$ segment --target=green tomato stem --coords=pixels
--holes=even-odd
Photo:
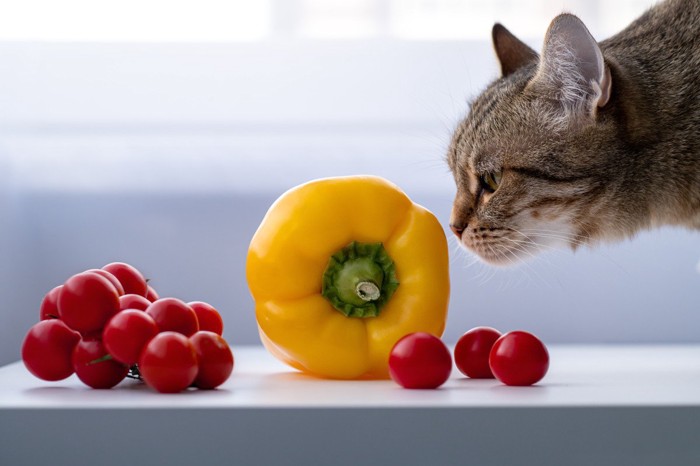
[[[87,365],[91,365],[106,361],[113,360],[113,358],[110,354],[106,353],[106,354],[100,357],[95,359],[88,362]]]

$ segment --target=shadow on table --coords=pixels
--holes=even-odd
[[[116,393],[132,393],[136,392],[146,394],[175,396],[179,395],[188,396],[203,396],[205,393],[207,397],[216,396],[228,396],[232,391],[225,387],[204,390],[193,387],[178,393],[166,394],[162,394],[152,389],[142,382],[135,380],[127,380],[110,389],[94,389],[87,386],[72,386],[57,385],[36,387],[27,389],[23,391],[26,396],[39,399],[50,400],[54,399],[58,401],[79,400],[101,399],[106,396],[112,396]]]

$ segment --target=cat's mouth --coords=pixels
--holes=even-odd
[[[528,237],[507,228],[474,228],[464,232],[460,240],[461,244],[469,250],[476,254],[484,261],[492,265],[501,266],[514,265],[528,258],[533,258],[539,248],[537,244]]]
[[[576,238],[571,234],[558,230],[533,229],[526,232],[506,227],[498,228],[482,228],[465,229],[459,238],[460,242],[465,248],[479,256],[486,263],[497,266],[508,266],[517,264],[527,259],[531,259],[544,250],[568,246],[575,249],[585,243],[582,239]]]

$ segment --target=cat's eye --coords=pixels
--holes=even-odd
[[[492,172],[486,173],[481,176],[481,183],[484,189],[489,192],[494,192],[499,187],[502,178],[502,174],[501,170],[496,172]]]

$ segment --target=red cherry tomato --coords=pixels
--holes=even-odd
[[[114,275],[119,280],[123,287],[126,294],[137,294],[143,296],[145,296],[147,292],[147,284],[146,280],[138,269],[128,264],[120,262],[116,262],[105,265],[102,269],[107,271]]]
[[[506,385],[523,386],[535,384],[545,376],[549,366],[549,355],[545,346],[537,337],[530,333],[522,331],[512,331],[501,336],[494,344],[490,352],[489,361],[490,367],[495,377]]]
[[[217,310],[214,307],[207,303],[199,301],[186,303],[195,311],[199,325],[199,329],[213,332],[219,335],[223,335],[223,321],[221,316]]]
[[[197,355],[198,365],[198,370],[197,375],[194,381],[194,385],[201,389],[213,389],[224,383],[229,377],[233,369],[234,363],[234,357],[226,341],[219,335],[210,331],[197,331],[190,339]]]
[[[110,281],[117,291],[118,295],[121,296],[125,294],[124,289],[121,283],[114,275],[107,271],[102,269],[89,269],[84,272],[90,272],[95,273],[102,276],[106,278]]]
[[[84,272],[71,277],[65,282],[58,298],[59,316],[68,326],[84,335],[93,332],[101,330],[108,320],[119,311],[119,297],[116,289],[107,278],[92,272]]]
[[[80,334],[69,328],[63,321],[55,319],[41,321],[31,327],[24,339],[21,350],[21,357],[26,367],[34,376],[47,381],[56,381],[64,379],[72,375],[74,371],[71,359],[73,350],[80,340]]]
[[[147,292],[145,296],[150,302],[154,302],[160,298],[159,295],[156,291],[151,285],[147,285]]]
[[[151,303],[148,299],[142,296],[134,294],[126,294],[119,297],[120,306],[120,310],[134,309],[139,310],[145,311]]]
[[[497,330],[489,327],[477,327],[468,331],[459,338],[454,350],[454,357],[455,363],[460,372],[471,378],[495,378],[489,366],[489,355],[492,347],[495,342],[501,335]]]
[[[78,378],[89,387],[97,389],[106,389],[111,388],[123,380],[126,376],[129,370],[128,366],[113,360],[100,340],[88,340],[82,339],[74,349],[72,357],[73,367]]]
[[[141,310],[130,309],[119,312],[108,322],[103,331],[102,338],[107,351],[118,361],[129,366],[137,363],[140,355],[145,346],[159,331],[156,323],[151,316]]]
[[[195,379],[198,371],[197,357],[193,346],[189,339],[180,333],[169,331],[158,333],[146,346],[139,359],[139,371],[145,382],[152,388],[163,393],[174,393],[179,392],[189,387]]]
[[[156,322],[160,331],[172,331],[180,333],[188,337],[192,335],[199,330],[199,326],[195,312],[191,307],[179,299],[173,298],[162,298],[149,305],[146,311]]]
[[[41,303],[40,308],[40,320],[52,319],[59,318],[59,314],[58,307],[57,303],[60,292],[64,285],[59,285],[50,290],[44,297]]]
[[[389,370],[391,378],[400,385],[405,388],[434,389],[443,384],[449,377],[452,367],[452,360],[450,352],[444,343],[437,337],[431,334],[423,332],[417,332],[405,336],[398,341],[391,350],[389,358]]]

